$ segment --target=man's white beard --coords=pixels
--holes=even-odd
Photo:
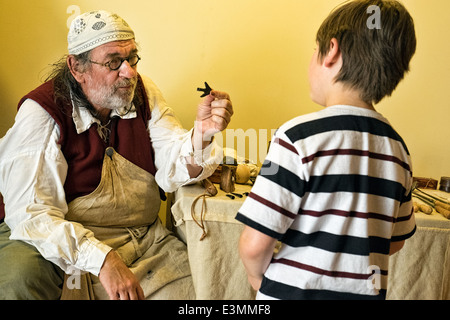
[[[89,93],[87,95],[91,104],[104,108],[109,109],[118,109],[130,106],[133,99],[137,83],[137,78],[130,79],[120,79],[111,87],[103,86],[99,85],[95,88],[91,87],[88,89]],[[128,85],[132,85],[130,89],[125,91],[126,90],[119,89],[119,87],[130,86]]]

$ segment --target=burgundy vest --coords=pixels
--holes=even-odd
[[[132,119],[122,119],[118,117],[112,119],[110,137],[108,145],[102,140],[97,132],[97,124],[93,124],[88,130],[80,134],[77,133],[72,116],[72,105],[59,102],[55,102],[53,86],[53,81],[51,80],[43,84],[22,98],[19,104],[19,108],[26,99],[32,99],[41,105],[52,117],[60,127],[60,138],[58,142],[68,165],[67,177],[64,186],[67,203],[78,197],[89,194],[94,191],[100,182],[102,166],[106,148],[110,146],[129,161],[154,175],[156,171],[154,163],[154,152],[147,128],[147,124],[151,117],[151,113],[146,92],[142,80],[139,76],[136,94],[141,96],[140,103],[135,104],[137,117]],[[0,200],[0,220],[4,217],[3,204]]]

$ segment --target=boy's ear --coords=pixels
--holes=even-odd
[[[338,42],[336,38],[332,38],[330,42],[330,48],[327,54],[324,58],[323,62],[325,67],[329,68],[331,67],[338,62],[341,56],[341,53]]]
[[[84,82],[84,76],[83,72],[80,71],[81,67],[78,60],[72,55],[69,55],[67,58],[66,62],[69,69],[71,73],[77,82],[82,83]]]

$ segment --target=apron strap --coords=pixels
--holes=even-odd
[[[109,139],[109,144],[108,142],[109,148],[107,148],[106,153],[110,158],[112,157],[112,153],[110,154],[108,154],[108,149],[113,147],[115,144],[115,138],[116,134],[115,133],[117,125],[118,120],[120,120],[120,117],[116,116],[114,116],[111,121],[111,131]],[[166,201],[167,199],[165,192],[158,185],[159,193],[161,201]],[[114,150],[110,151],[113,152],[114,152]]]

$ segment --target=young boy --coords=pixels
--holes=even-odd
[[[406,239],[412,236],[416,229],[411,200],[412,173],[410,156],[404,142],[383,116],[375,111],[373,105],[390,95],[409,69],[409,63],[417,48],[413,20],[405,8],[397,1],[365,0],[347,2],[333,11],[317,32],[317,48],[310,63],[309,75],[312,100],[326,108],[318,112],[298,117],[282,125],[274,136],[268,155],[251,193],[235,217],[246,225],[240,240],[240,254],[252,285],[258,291],[257,299],[386,299],[389,256],[401,249]],[[380,18],[378,28],[367,22],[369,18]],[[278,239],[281,243],[281,249],[274,255],[274,249]]]

